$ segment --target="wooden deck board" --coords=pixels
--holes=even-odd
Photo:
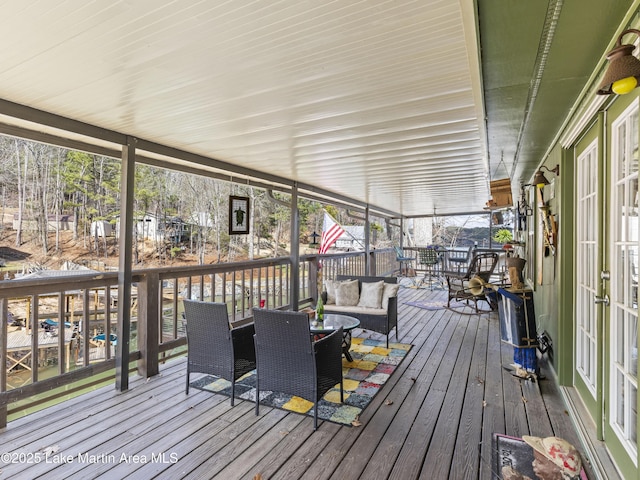
[[[490,320],[488,326],[487,355],[485,377],[485,395],[482,426],[482,441],[481,445],[479,479],[484,480],[495,479],[492,462],[492,442],[494,433],[506,433],[505,410],[503,387],[502,351],[500,341],[500,331],[498,322]]]
[[[517,436],[530,433],[537,435],[557,434],[578,445],[578,438],[563,405],[557,386],[544,379],[539,385],[515,378],[501,367],[513,362],[512,347],[501,343],[497,314],[468,315],[446,309],[428,310],[406,305],[408,301],[446,302],[446,291],[401,287],[399,302],[399,341],[414,346],[383,389],[362,414],[360,427],[345,427],[323,421],[314,433],[312,418],[262,406],[257,417],[252,402],[237,400],[234,408],[227,397],[195,389],[184,395],[184,359],[163,364],[160,375],[146,381],[132,376],[129,392],[117,393],[111,385],[10,423],[0,434],[0,440],[6,452],[35,452],[56,445],[59,454],[75,456],[73,462],[66,464],[41,463],[0,465],[0,478],[84,479],[89,478],[189,478],[252,479],[259,473],[263,479],[449,479],[488,479],[492,478],[492,439],[494,432]],[[120,463],[122,456],[155,456],[163,461]],[[357,330],[355,334],[382,340],[381,334]],[[96,463],[78,461],[77,453],[92,455]]]
[[[471,365],[464,395],[464,400],[454,450],[461,461],[454,461],[451,466],[450,477],[460,479],[475,479],[478,475],[480,455],[479,449],[482,439],[482,419],[484,411],[485,391],[485,378],[489,321],[485,315],[479,319],[477,332],[473,349],[473,356],[471,360]]]
[[[425,465],[432,465],[428,472],[423,470],[422,478],[444,478],[448,476],[452,463],[464,461],[454,447],[460,419],[465,398],[464,394],[469,374],[471,358],[475,341],[479,316],[468,316],[468,321],[462,318],[458,326],[462,331],[464,335],[460,344],[458,354],[450,361],[445,359],[446,364],[452,365],[451,375],[448,383],[442,387],[446,387],[443,408],[438,420],[431,444],[425,460]],[[448,348],[449,353],[454,349]]]

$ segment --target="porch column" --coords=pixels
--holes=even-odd
[[[300,286],[299,279],[299,267],[300,263],[299,254],[299,240],[300,234],[299,213],[297,201],[298,195],[298,185],[295,181],[291,193],[291,223],[290,232],[291,250],[290,255],[291,263],[290,286],[290,301],[292,310],[297,312],[299,305],[299,290]]]
[[[365,250],[365,275],[369,276],[371,271],[370,264],[370,234],[369,211],[369,206],[367,203],[365,210],[364,240],[365,246],[364,244]]]
[[[2,360],[2,367],[0,370],[0,392],[7,392],[7,375],[6,368],[7,350],[8,324],[7,320],[8,314],[8,300],[3,298],[4,299],[0,299],[0,357]],[[7,405],[3,404],[0,408],[0,428],[6,427],[7,423],[8,412]]]
[[[118,306],[117,329],[119,336],[117,341],[115,362],[116,368],[116,390],[123,391],[128,390],[128,373],[130,354],[131,307],[132,262],[133,212],[135,178],[135,151],[136,139],[132,137],[127,137],[127,144],[123,146],[122,154],[121,181],[121,187],[119,255],[118,286]]]

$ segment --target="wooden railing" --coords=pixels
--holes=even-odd
[[[123,334],[117,330],[118,292],[118,272],[94,272],[86,274],[0,282],[0,360],[5,367],[0,370],[0,427],[6,426],[8,420],[22,412],[52,401],[58,401],[100,383],[113,382],[116,355],[126,342],[119,342]],[[131,326],[129,347],[130,371],[147,377],[158,374],[161,362],[184,353],[186,342],[182,311],[182,299],[186,298],[225,302],[228,307],[230,322],[239,324],[251,321],[253,307],[291,309],[291,259],[286,257],[222,264],[134,270],[132,274],[132,295],[127,307],[131,312]],[[318,282],[339,275],[389,275],[398,268],[393,249],[371,251],[368,258],[364,252],[323,255],[303,255],[299,260],[298,308],[314,303],[317,297]]]

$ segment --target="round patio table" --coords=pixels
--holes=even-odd
[[[351,331],[360,325],[360,320],[351,316],[340,314],[324,314],[324,320],[322,323],[318,323],[315,317],[310,319],[310,332],[314,335],[328,334],[342,326],[343,330],[343,336],[342,349],[347,361],[352,362],[353,360],[349,352],[351,344]]]

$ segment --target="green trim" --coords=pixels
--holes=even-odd
[[[562,151],[560,170],[560,192],[557,203],[559,212],[558,233],[558,263],[559,267],[557,285],[559,302],[558,315],[559,354],[557,364],[557,372],[560,385],[572,385],[573,381],[574,361],[574,311],[575,307],[574,288],[574,248],[575,240],[573,211],[575,211],[574,198],[574,149]]]
[[[604,113],[599,112],[575,147],[575,156],[576,160],[594,141],[597,141],[598,200],[597,222],[599,251],[597,252],[596,267],[599,273],[603,268],[604,213],[603,208],[604,183],[603,168],[604,148],[603,135],[605,122]],[[573,365],[574,385],[584,404],[593,419],[596,426],[596,435],[599,440],[603,440],[603,383],[606,377],[603,368],[604,343],[605,336],[602,315],[597,317],[596,334],[599,341],[597,355],[598,362],[596,366],[597,380],[595,397],[591,392],[576,370],[577,366],[575,360]],[[574,296],[573,307],[571,317],[574,327],[577,323],[576,296],[577,285],[576,266],[577,260],[574,254],[572,258],[574,265],[571,290]],[[573,222],[575,231],[578,227],[578,217]],[[574,346],[576,340],[574,331]],[[577,240],[573,241],[574,247]],[[574,203],[576,197],[574,192]],[[573,208],[577,208],[577,203]]]

